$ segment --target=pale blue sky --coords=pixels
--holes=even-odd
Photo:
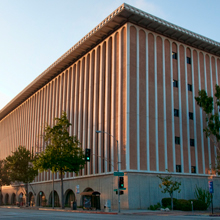
[[[31,0],[0,0],[0,98],[0,109],[2,108],[48,67],[90,31],[119,6],[125,2],[133,6],[177,25],[212,39],[220,43],[220,29],[219,27],[220,15],[219,11],[220,7],[220,0],[126,0]]]

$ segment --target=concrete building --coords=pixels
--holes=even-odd
[[[168,169],[175,178],[182,182],[181,194],[175,194],[176,198],[190,199],[194,197],[194,190],[196,184],[204,188],[208,188],[208,178],[214,178],[214,188],[220,185],[219,178],[212,169],[215,163],[216,150],[210,140],[205,137],[203,129],[206,125],[204,114],[196,103],[194,98],[200,89],[205,89],[209,95],[213,95],[216,84],[220,85],[220,43],[214,41],[163,20],[126,4],[119,7],[41,74],[9,103],[0,112],[0,152],[1,160],[21,145],[38,152],[44,149],[44,143],[41,137],[45,123],[52,125],[54,117],[60,117],[62,111],[66,111],[72,126],[70,130],[71,135],[76,135],[80,141],[83,149],[90,148],[92,155],[91,160],[77,177],[74,173],[65,173],[64,188],[66,205],[75,200],[82,205],[86,194],[90,196],[95,204],[99,203],[95,196],[100,194],[100,208],[103,208],[106,200],[110,200],[113,208],[117,208],[117,196],[114,191],[117,187],[117,178],[113,176],[113,172],[117,170],[117,147],[115,139],[118,141],[120,169],[125,173],[125,191],[121,198],[121,207],[127,209],[146,208],[169,196],[162,194],[158,186],[160,182],[158,174],[167,174]],[[39,174],[29,188],[31,201],[37,205],[51,204],[52,178],[52,172],[45,172]],[[3,202],[8,203],[18,201],[22,194],[22,188],[17,186],[3,187]],[[56,189],[55,202],[58,205],[60,196],[59,175],[54,173],[55,191]],[[214,194],[214,205],[219,206],[220,193],[216,190]],[[116,139],[106,134],[97,134],[96,130],[104,131],[113,135]],[[84,196],[76,193],[77,185],[80,192],[85,192]]]

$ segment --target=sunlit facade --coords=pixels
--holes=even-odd
[[[141,208],[146,208],[160,201],[165,196],[160,192],[158,174],[166,174],[168,169],[182,184],[182,192],[174,197],[188,199],[194,198],[194,189],[196,184],[203,187],[207,187],[210,176],[214,179],[214,186],[220,183],[213,169],[215,162],[216,149],[211,141],[204,136],[203,129],[206,125],[205,117],[202,111],[194,99],[200,89],[205,89],[209,95],[213,95],[215,91],[215,85],[220,83],[220,43],[216,42],[160,19],[124,3],[48,68],[1,110],[0,115],[0,153],[2,160],[20,145],[25,146],[35,153],[44,150],[45,146],[42,137],[44,124],[53,125],[53,118],[61,116],[62,110],[66,112],[71,123],[70,134],[77,136],[83,149],[91,148],[91,160],[77,176],[73,173],[66,173],[64,179],[65,202],[76,201],[78,205],[83,205],[83,195],[76,194],[77,185],[80,192],[90,192],[95,191],[100,193],[100,208],[104,208],[105,201],[110,200],[113,208],[117,209],[117,197],[114,191],[117,187],[117,180],[112,173],[117,170],[118,158],[120,163],[119,167],[125,174],[125,185],[126,189],[121,197],[121,207],[126,209]],[[30,203],[37,205],[43,205],[42,200],[51,205],[52,173],[48,171],[39,174],[29,188],[30,194]],[[19,186],[13,187],[3,187],[3,203],[12,203],[20,199],[22,190]],[[56,194],[56,204],[58,205],[60,196],[59,175],[55,173],[54,178]],[[97,134],[96,130],[104,131],[112,135],[115,139],[105,134]],[[216,207],[219,193],[215,192],[214,196]],[[116,138],[119,150],[117,152]]]

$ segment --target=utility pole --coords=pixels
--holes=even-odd
[[[100,133],[104,133],[112,137],[113,138],[114,138],[117,143],[117,165],[118,163],[117,172],[121,171],[120,170],[120,168],[119,163],[120,165],[119,157],[119,153],[118,140],[112,135],[104,131],[95,130],[97,131],[95,132],[99,134]],[[117,179],[118,181],[117,180],[118,188],[118,213],[120,213],[120,198],[119,183],[119,175]]]

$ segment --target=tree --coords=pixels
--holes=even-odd
[[[214,168],[217,172],[220,168],[220,150],[219,146],[220,136],[220,120],[219,116],[220,98],[220,87],[217,85],[215,86],[216,92],[214,95],[215,97],[215,101],[214,103],[214,98],[210,96],[208,96],[205,90],[200,90],[198,94],[199,96],[194,98],[196,101],[198,105],[202,108],[205,113],[206,120],[207,124],[205,128],[203,130],[206,135],[207,138],[208,136],[213,143],[216,150],[216,156],[215,154],[216,159],[215,164],[215,168]]]
[[[34,160],[33,156],[29,150],[22,146],[19,146],[17,150],[14,152],[12,152],[12,155],[8,156],[6,159],[6,165],[9,176],[11,181],[13,182],[18,181],[18,182],[22,182],[25,184],[26,196],[26,204],[28,207],[28,183],[33,181],[36,175],[37,177],[38,173],[38,170],[33,167],[32,163]]]
[[[65,112],[63,112],[61,118],[55,118],[55,125],[51,128],[48,124],[45,128],[44,133],[44,139],[47,145],[45,151],[38,155],[38,159],[34,163],[37,168],[41,171],[48,170],[52,170],[52,172],[59,172],[61,179],[61,205],[64,210],[63,181],[63,176],[64,172],[73,172],[78,173],[80,169],[84,168],[85,160],[85,156],[82,150],[79,146],[80,144],[76,137],[70,136],[69,132],[69,128],[71,125],[68,120]]]
[[[2,186],[6,185],[10,185],[11,181],[9,177],[8,171],[5,164],[6,164],[6,161],[4,160],[0,160],[0,206],[2,202],[1,196],[2,198]]]
[[[180,190],[181,182],[176,181],[172,180],[172,176],[170,175],[163,177],[160,175],[158,176],[162,182],[163,183],[159,184],[159,188],[161,188],[161,190],[164,186],[164,189],[160,192],[165,193],[169,193],[171,200],[171,208],[173,211],[173,192],[176,191],[179,193],[180,193],[181,189]]]

